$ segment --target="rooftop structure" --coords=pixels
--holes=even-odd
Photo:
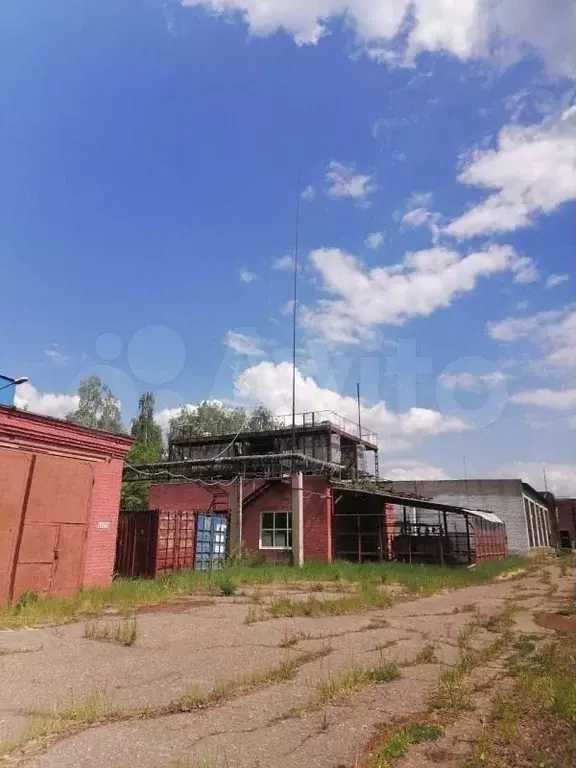
[[[297,414],[295,418],[295,446],[292,445],[292,415],[274,417],[272,425],[265,421],[259,429],[251,421],[248,432],[242,429],[236,434],[220,434],[202,435],[195,433],[186,425],[177,427],[171,431],[169,442],[169,464],[178,463],[178,470],[204,467],[206,471],[218,467],[221,473],[228,469],[234,474],[249,472],[258,473],[260,465],[269,469],[275,464],[279,465],[278,471],[282,474],[281,467],[289,458],[299,463],[302,471],[315,474],[324,467],[330,474],[336,473],[346,477],[356,478],[367,474],[366,451],[373,454],[374,474],[378,475],[378,435],[360,425],[331,411],[316,411]]]

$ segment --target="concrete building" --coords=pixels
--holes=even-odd
[[[391,483],[393,490],[405,493],[412,493],[439,502],[451,504],[466,508],[486,510],[494,513],[500,517],[506,525],[509,552],[514,553],[526,553],[535,548],[554,546],[556,526],[554,506],[545,496],[520,479],[471,479],[466,480],[410,481],[395,481]]]
[[[321,463],[341,466],[346,475],[357,476],[366,472],[371,473],[373,467],[378,475],[378,436],[358,424],[331,411],[296,413],[294,452]],[[241,456],[279,456],[292,452],[292,415],[275,416],[273,426],[267,424],[257,429],[242,430],[238,435],[226,434],[197,435],[186,426],[173,428],[169,438],[169,461],[174,462],[188,460],[208,462],[214,457],[231,459]],[[371,454],[372,458],[366,463],[366,454]]]
[[[25,591],[48,595],[72,595],[81,587],[110,585],[113,573],[123,460],[133,441],[129,436],[81,427],[65,421],[38,415],[0,405],[0,605],[15,600]]]

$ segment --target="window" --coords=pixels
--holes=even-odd
[[[266,549],[270,548],[279,549],[292,549],[292,513],[284,511],[275,511],[273,512],[262,512],[260,520],[260,549]]]
[[[528,498],[524,497],[524,505],[526,520],[526,524],[528,532],[529,540],[529,547],[531,548],[535,546],[534,539],[533,526],[530,511]]]

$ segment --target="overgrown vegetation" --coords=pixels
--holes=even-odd
[[[181,696],[167,704],[130,708],[117,705],[105,691],[98,690],[79,695],[74,695],[56,705],[51,710],[30,712],[31,719],[20,736],[10,742],[0,745],[0,758],[22,752],[35,744],[39,751],[61,736],[75,733],[97,724],[160,717],[194,710],[216,705],[253,689],[293,679],[301,666],[328,655],[331,651],[330,646],[324,646],[319,650],[301,653],[285,660],[274,666],[256,671],[241,677],[218,681],[208,690],[195,686],[189,686]]]
[[[572,768],[576,762],[576,637],[567,634],[560,639],[548,640],[539,651],[535,645],[538,635],[522,635],[515,644],[515,652],[509,663],[508,673],[516,679],[510,691],[495,696],[491,717],[478,736],[472,756],[465,763],[466,768],[498,768],[504,764],[509,768]]]
[[[389,765],[390,760],[404,756],[411,745],[428,741],[434,741],[440,738],[443,734],[443,729],[440,725],[433,723],[413,723],[396,731],[381,747],[377,756],[371,765],[371,768],[384,768]]]
[[[414,659],[414,664],[428,664],[436,662],[436,649],[434,644],[428,643],[423,646],[417,654]]]
[[[336,603],[332,608],[328,607],[328,599],[311,601],[303,608],[308,614],[295,614],[294,601],[284,600],[276,604],[273,615],[334,615],[382,605],[391,598],[380,589],[382,584],[397,584],[411,595],[427,595],[446,588],[456,588],[489,582],[502,573],[517,569],[526,562],[520,557],[511,557],[505,560],[486,563],[473,570],[434,566],[424,566],[392,563],[359,565],[340,561],[330,564],[310,563],[301,568],[277,565],[235,563],[215,572],[197,571],[182,571],[152,580],[118,579],[107,589],[87,589],[70,598],[41,597],[30,603],[14,605],[0,611],[0,628],[34,625],[46,622],[66,622],[97,615],[107,609],[114,608],[121,614],[130,612],[140,606],[163,603],[186,596],[221,593],[221,585],[232,581],[237,585],[259,585],[275,583],[324,582],[337,582],[348,588],[352,585],[359,585],[356,591],[329,602]]]
[[[292,714],[299,714],[304,711],[312,711],[320,709],[330,704],[340,701],[366,685],[393,681],[401,677],[401,672],[397,662],[389,661],[381,657],[377,662],[371,665],[353,664],[342,671],[332,675],[318,684],[315,694],[307,705],[293,712]]]
[[[237,584],[233,579],[229,578],[223,578],[219,585],[219,590],[221,595],[226,596],[232,596],[236,593],[237,589]]]
[[[454,717],[472,706],[470,686],[466,683],[468,676],[477,668],[488,663],[501,653],[512,641],[511,627],[516,606],[507,604],[502,610],[482,622],[469,625],[461,630],[458,640],[460,651],[458,659],[454,665],[441,667],[439,674],[438,687],[432,696],[430,702],[432,709],[450,718]],[[493,641],[484,647],[474,648],[471,643],[476,630],[481,626],[490,626],[497,635]]]
[[[133,646],[137,640],[138,634],[138,629],[136,619],[114,621],[90,621],[86,623],[84,633],[84,638],[114,642],[124,646]]]

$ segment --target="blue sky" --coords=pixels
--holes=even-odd
[[[522,14],[513,0],[504,0],[496,9],[482,0],[461,0],[456,9],[446,0],[272,1],[265,7],[253,0],[196,3],[191,0],[41,0],[27,4],[6,0],[0,9],[0,242],[4,291],[0,308],[0,372],[28,376],[17,402],[51,415],[66,415],[79,380],[95,371],[112,386],[128,423],[143,389],[154,389],[164,424],[177,406],[208,397],[290,410],[291,261],[296,202],[300,196],[299,410],[333,408],[353,417],[356,381],[361,381],[365,423],[381,434],[383,474],[396,478],[461,476],[464,455],[470,475],[521,474],[541,486],[543,465],[558,492],[576,491],[573,468],[576,400],[573,201],[576,196],[576,120],[574,74],[570,64],[570,2],[560,2],[553,17],[544,0],[530,0],[531,14]]]

